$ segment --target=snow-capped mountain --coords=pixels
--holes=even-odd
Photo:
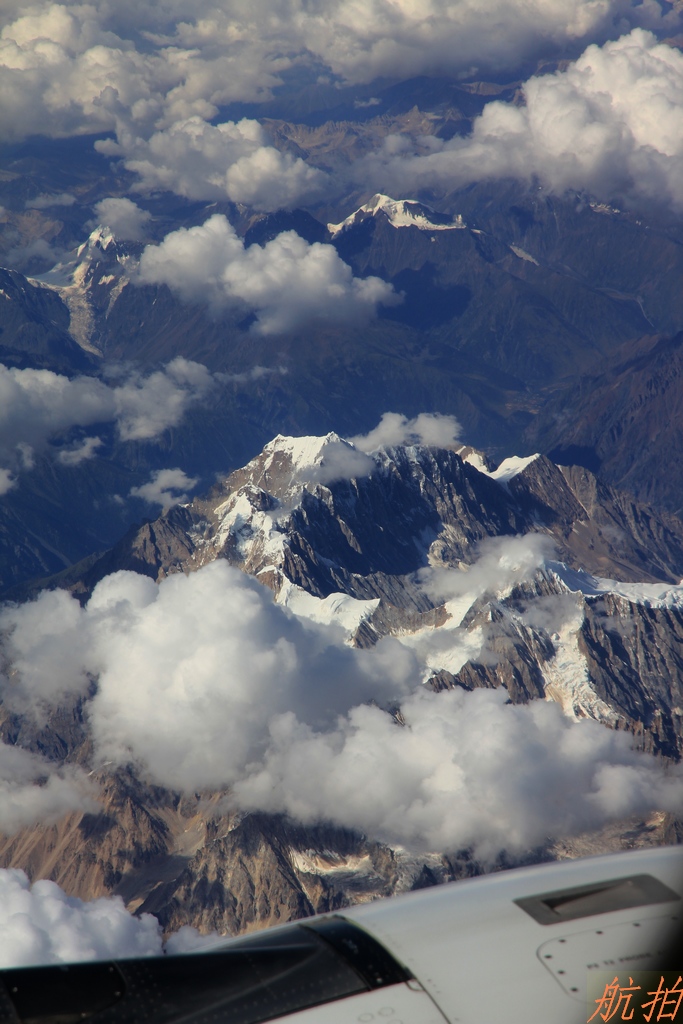
[[[486,538],[544,532],[567,564],[611,577],[648,582],[677,582],[683,574],[683,528],[677,518],[659,514],[602,485],[590,472],[576,467],[559,467],[543,456],[507,459],[495,470],[488,469],[482,455],[464,446],[458,451],[420,445],[387,447],[366,454],[332,432],[322,437],[275,437],[256,458],[215,486],[208,496],[176,508],[123,541],[88,572],[88,587],[115,564],[160,578],[177,568],[190,570],[223,556],[253,576],[272,578],[284,576],[320,597],[341,589],[360,597],[380,597],[382,576],[402,580],[425,564],[456,565],[471,562],[476,545]]]
[[[467,227],[461,215],[451,216],[439,213],[428,206],[415,200],[408,199],[396,200],[384,194],[378,193],[367,202],[338,224],[328,223],[327,228],[333,238],[352,227],[360,224],[368,218],[377,217],[384,219],[394,228],[414,227],[422,231],[433,231],[461,230]]]
[[[58,263],[48,272],[32,279],[34,283],[55,291],[70,311],[69,333],[83,349],[97,355],[101,355],[100,334],[100,320],[105,320],[136,267],[141,247],[133,243],[120,243],[106,225],[99,225],[90,234],[87,240],[76,248],[67,260]]]

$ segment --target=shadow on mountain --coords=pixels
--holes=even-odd
[[[574,466],[580,466],[595,474],[599,473],[602,461],[593,447],[570,444],[570,445],[554,447],[548,454],[549,459],[559,465]]]
[[[382,311],[381,316],[385,319],[392,320],[410,327],[427,329],[440,326],[463,314],[471,301],[472,293],[469,288],[457,285],[445,287],[434,282],[436,268],[427,262],[420,270],[404,269],[392,278],[392,283],[396,291],[405,294],[403,304]]]

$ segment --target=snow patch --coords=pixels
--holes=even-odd
[[[273,514],[254,508],[247,494],[243,489],[213,510],[220,522],[213,544],[217,550],[222,550],[230,538],[235,540],[236,548],[240,557],[246,561],[252,553],[257,544],[262,555],[271,557],[276,561],[283,556],[287,540],[283,533],[276,528],[276,523]]]
[[[556,576],[566,586],[569,591],[587,596],[598,596],[609,593],[623,598],[630,602],[652,608],[683,608],[683,584],[673,585],[666,583],[626,583],[607,578],[597,577],[581,569],[575,570],[561,562],[548,562],[545,567]]]
[[[613,727],[619,718],[618,714],[598,696],[592,686],[585,658],[579,649],[579,633],[584,617],[580,600],[576,605],[575,614],[565,621],[557,632],[551,635],[556,657],[540,665],[545,685],[546,699],[557,702],[568,717],[576,721],[588,717],[605,723]]]
[[[354,447],[348,442],[344,441],[333,431],[324,436],[308,436],[294,437],[278,435],[264,447],[263,452],[271,455],[264,467],[266,471],[272,464],[276,454],[286,454],[291,462],[293,470],[299,474],[304,471],[320,465],[324,456],[324,449],[330,444],[342,444]]]
[[[531,263],[537,266],[540,265],[536,259],[523,249],[519,247],[514,245],[510,245],[509,247],[512,252],[519,258],[523,260]]]
[[[507,484],[512,479],[520,473],[529,465],[540,457],[539,453],[534,454],[525,458],[513,456],[503,460],[496,470],[488,472],[483,470],[493,479],[503,484]]]
[[[277,597],[277,602],[287,608],[297,616],[324,625],[339,625],[345,632],[348,639],[353,637],[361,623],[369,618],[380,604],[379,599],[360,600],[341,593],[333,593],[322,599],[315,597],[296,585],[285,579]]]
[[[620,209],[613,207],[608,204],[604,203],[590,202],[590,207],[594,212],[605,215],[617,215],[621,213]]]

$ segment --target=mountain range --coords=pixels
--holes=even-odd
[[[13,2],[0,18],[0,84],[10,98],[0,120],[0,432],[0,878],[52,879],[85,915],[120,896],[135,925],[155,914],[167,937],[184,926],[230,934],[510,866],[683,841],[683,484],[679,366],[683,334],[680,115],[683,86],[680,3],[498,4],[373,7],[361,21],[346,2],[306,5],[289,19],[255,5],[47,5],[24,12]]]

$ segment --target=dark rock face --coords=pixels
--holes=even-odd
[[[541,442],[545,451],[558,462],[586,466],[614,486],[626,489],[640,499],[677,512],[681,507],[683,472],[678,454],[683,442],[683,410],[681,384],[683,373],[683,334],[677,333],[671,337],[646,337],[620,351],[618,361],[611,360],[589,376],[556,392],[527,431],[527,443],[534,444]]]
[[[40,368],[68,374],[84,371],[93,366],[92,361],[69,333],[69,310],[59,296],[49,289],[37,286],[17,272],[0,269],[0,362],[7,366]]]
[[[609,594],[586,602],[585,616],[579,638],[579,647],[586,658],[591,680],[597,694],[621,715],[630,730],[640,736],[643,748],[678,759],[683,751],[683,612],[679,607],[655,608],[628,602],[614,595]]]

